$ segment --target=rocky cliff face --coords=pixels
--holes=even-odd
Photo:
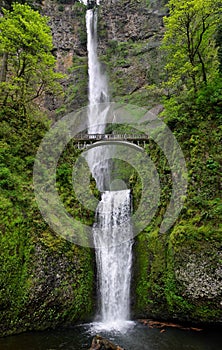
[[[120,42],[131,40],[132,41],[141,41],[148,42],[152,37],[160,41],[163,31],[163,17],[166,13],[166,9],[161,6],[161,2],[156,2],[154,7],[146,1],[132,1],[128,0],[108,1],[103,0],[101,3],[100,13],[107,33],[106,37],[108,41],[116,40]]]
[[[137,239],[135,246],[135,267],[134,280],[136,291],[133,296],[135,316],[167,318],[173,318],[190,321],[221,322],[221,271],[218,233],[211,228],[211,246],[206,244],[209,238],[187,219],[184,224],[178,224],[170,234],[160,238],[155,232],[143,235]],[[148,0],[102,0],[99,8],[98,33],[99,44],[98,48],[101,62],[109,77],[110,93],[112,100],[126,102],[149,108],[159,103],[159,96],[152,93],[151,86],[163,80],[164,55],[159,48],[164,31],[163,16],[167,14],[166,1]],[[63,115],[69,111],[79,108],[87,104],[87,59],[85,17],[86,8],[77,1],[57,1],[45,0],[42,11],[50,17],[50,23],[53,33],[55,52],[58,62],[58,69],[68,74],[68,78],[64,82],[66,97],[51,109],[59,107],[58,115]],[[187,235],[186,230],[193,232]]]
[[[145,0],[139,1],[117,0],[119,1],[102,1],[98,9],[99,13],[98,27],[99,55],[104,67],[108,74],[110,86],[110,93],[112,100],[121,100],[147,106],[153,106],[153,98],[147,90],[147,86],[161,80],[163,56],[158,48],[164,31],[163,24],[163,17],[166,13],[164,2],[154,1],[149,4]],[[66,112],[87,105],[87,56],[85,18],[86,7],[78,1],[62,1],[62,3],[49,0],[45,0],[43,5],[42,12],[50,17],[50,25],[52,29],[54,46],[54,53],[58,60],[58,70],[68,74],[68,78],[63,82],[66,95],[63,101],[54,102],[49,98],[46,103],[47,109],[54,110],[59,107],[58,113],[62,115]]]
[[[176,279],[178,284],[180,284],[183,290],[183,296],[196,300],[203,298],[211,300],[216,299],[218,308],[222,305],[220,298],[222,286],[222,268],[220,263],[222,256],[221,252],[217,251],[207,254],[203,251],[198,254],[192,253],[188,255],[186,251],[186,258],[178,259],[178,266],[175,272]]]
[[[86,56],[85,40],[81,41],[81,36],[80,32],[83,30],[84,32],[84,19],[85,7],[75,0],[71,1],[63,1],[60,3],[59,1],[45,0],[42,7],[42,12],[49,17],[49,24],[51,28],[53,36],[54,49],[54,53],[57,59],[58,63],[57,70],[67,73],[69,68],[71,68],[73,64],[73,58],[75,55],[80,56]]]
[[[100,53],[105,56],[101,58],[106,65],[110,81],[111,96],[115,100],[121,100],[128,102],[150,107],[157,103],[147,91],[148,86],[161,80],[161,71],[163,64],[163,56],[159,48],[164,29],[163,24],[163,17],[166,13],[166,8],[163,7],[160,2],[154,2],[153,6],[145,1],[133,1],[119,0],[121,1],[109,2],[104,1],[101,5],[100,12],[99,33],[102,33],[99,43]]]

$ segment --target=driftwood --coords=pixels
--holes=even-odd
[[[160,332],[162,333],[166,330],[163,328],[168,327],[177,328],[182,330],[191,331],[189,330],[196,331],[202,331],[202,329],[201,328],[191,327],[185,327],[181,325],[172,323],[170,322],[161,322],[152,320],[140,319],[141,320],[137,320],[141,323],[148,326],[150,328],[157,328],[161,329]]]
[[[93,337],[91,346],[89,350],[124,350],[123,348],[119,347],[120,346],[114,344],[108,340],[98,335],[97,335]]]

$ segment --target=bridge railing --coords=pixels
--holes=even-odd
[[[148,140],[148,135],[140,134],[80,134],[75,137],[74,142],[89,141],[110,140],[145,140],[143,141]]]

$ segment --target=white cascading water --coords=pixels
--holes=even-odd
[[[106,118],[109,108],[108,102],[109,102],[108,86],[106,76],[102,71],[101,65],[98,59],[97,50],[97,8],[87,10],[86,15],[87,37],[88,65],[88,74],[89,78],[88,89],[89,100],[88,111],[88,134],[104,134],[106,125]],[[88,155],[87,161],[91,170],[92,174],[96,181],[97,187],[100,191],[107,189],[109,181],[109,177],[108,162],[101,164],[101,150],[97,149],[91,149]],[[108,158],[108,150],[104,147],[101,148]]]
[[[88,134],[100,134],[104,133],[105,129],[106,122],[107,108],[100,104],[104,103],[109,102],[108,86],[107,81],[106,75],[102,73],[101,65],[98,59],[97,50],[97,9],[91,9],[86,12],[87,39],[88,61],[88,70],[89,80],[88,87],[89,100],[88,125]]]
[[[99,286],[101,301],[101,311],[102,321],[109,328],[121,328],[123,321],[129,320],[130,292],[131,263],[132,261],[132,230],[130,220],[131,205],[130,196],[130,190],[124,190],[120,191],[107,191],[103,193],[102,198],[97,208],[97,219],[93,230],[95,245],[99,247],[96,251],[96,256],[99,281]],[[125,243],[120,244],[120,241]]]
[[[96,259],[97,265],[100,302],[100,315],[101,323],[97,323],[97,329],[112,329],[121,331],[127,326],[125,321],[129,320],[130,300],[130,287],[132,256],[132,230],[130,222],[131,207],[130,190],[112,191],[107,191],[107,183],[110,182],[109,175],[109,162],[107,161],[101,163],[101,159],[109,158],[109,147],[102,146],[90,149],[87,153],[87,162],[96,181],[98,189],[103,192],[101,200],[96,211],[96,220],[93,230],[94,243],[96,248]],[[109,101],[108,88],[106,77],[102,72],[100,63],[97,54],[97,8],[92,9],[88,9],[86,14],[87,36],[89,87],[88,128],[88,134],[100,134],[105,132],[106,118],[109,109],[105,103]],[[104,158],[104,151],[106,154]]]

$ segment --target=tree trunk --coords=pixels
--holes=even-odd
[[[206,85],[207,83],[207,78],[205,66],[204,62],[200,53],[199,54],[199,50],[197,53],[202,67],[202,75],[203,81]]]
[[[7,71],[8,54],[6,51],[3,55],[2,60],[2,64],[0,74],[0,83],[4,82],[6,81]]]

